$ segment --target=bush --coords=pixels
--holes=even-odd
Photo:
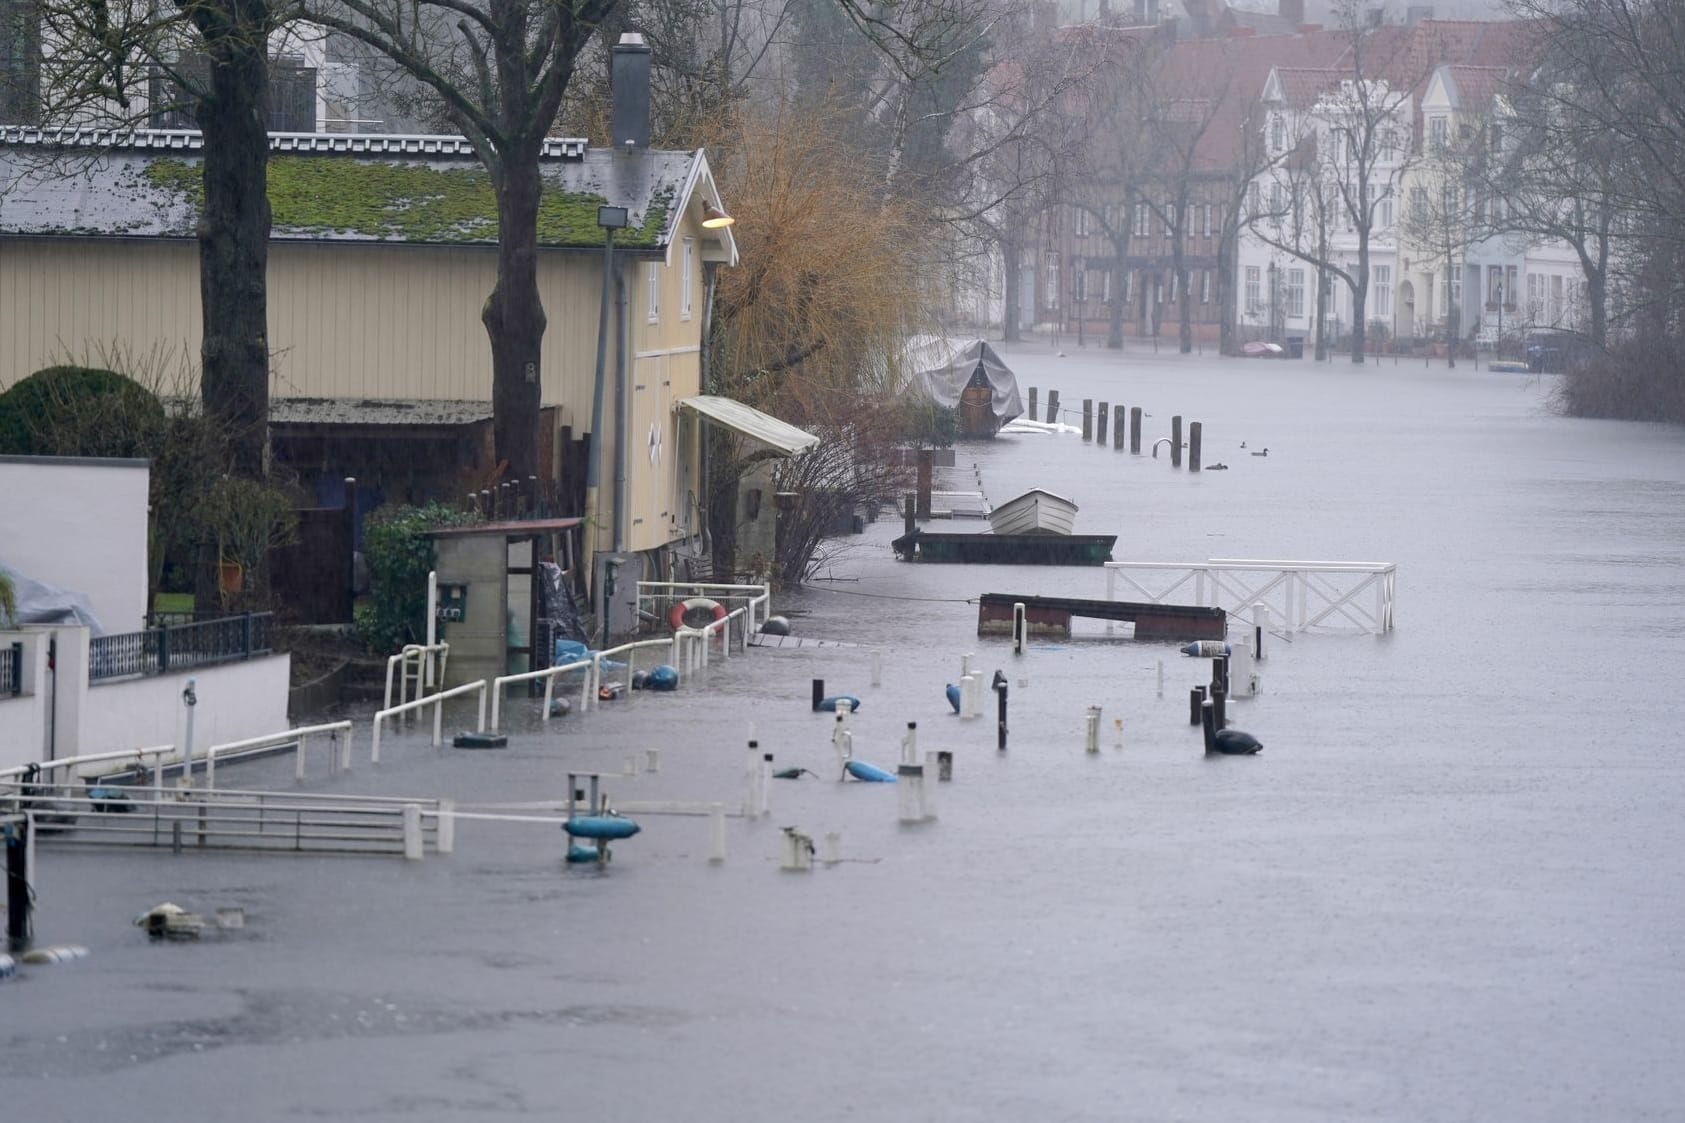
[[[144,458],[154,456],[166,423],[164,407],[153,393],[124,375],[109,370],[58,365],[35,372],[0,394],[0,455],[69,456]]]
[[[394,654],[406,644],[425,642],[427,576],[437,563],[433,541],[424,533],[438,527],[465,525],[478,521],[475,516],[440,503],[431,503],[420,507],[406,506],[377,513],[365,524],[363,540],[371,587],[369,598],[356,606],[354,617],[359,638],[374,653]]]
[[[1672,339],[1632,339],[1584,362],[1573,364],[1556,389],[1557,406],[1566,416],[1685,423],[1685,346]]]

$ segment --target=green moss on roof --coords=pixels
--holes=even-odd
[[[294,233],[353,236],[427,243],[492,244],[497,238],[496,201],[488,173],[479,166],[445,169],[427,165],[372,162],[328,156],[275,156],[268,163],[268,190],[274,228]],[[594,247],[602,245],[602,232],[597,224],[597,207],[609,201],[600,195],[564,193],[547,183],[538,212],[538,241],[545,246]],[[200,165],[174,159],[152,160],[144,174],[153,186],[176,194],[198,211],[203,203],[203,190]],[[617,245],[656,248],[674,197],[670,187],[655,192],[641,224],[618,234]]]

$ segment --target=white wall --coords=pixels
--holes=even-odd
[[[45,695],[42,688],[46,673],[49,631],[26,630],[19,632],[0,631],[0,646],[10,647],[14,642],[23,644],[22,694],[15,696],[0,697],[0,771],[37,760],[42,757],[45,737]]]
[[[78,742],[73,751],[61,742],[56,747],[56,756],[87,754],[166,744],[186,747],[186,713],[181,695],[188,677],[196,679],[193,746],[197,754],[210,745],[237,741],[289,729],[286,713],[291,656],[283,654],[158,676],[95,684],[88,689],[80,717]]]
[[[137,632],[145,627],[147,580],[147,531],[149,468],[146,461],[136,460],[0,456],[0,561],[17,573],[88,597],[102,627],[109,633]]]

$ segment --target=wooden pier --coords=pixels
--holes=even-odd
[[[944,563],[1075,565],[1098,566],[1110,561],[1117,535],[991,534],[945,534],[915,530],[894,540],[891,547],[902,560]]]
[[[1226,612],[1223,608],[1182,605],[986,593],[979,600],[978,635],[1012,635],[1014,604],[1024,604],[1028,634],[1069,638],[1073,616],[1133,623],[1135,638],[1179,640],[1224,639],[1226,634]]]

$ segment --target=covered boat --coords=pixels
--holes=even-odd
[[[1049,534],[1068,535],[1072,533],[1077,506],[1074,501],[1037,487],[995,507],[990,515],[991,526],[995,535]]]
[[[901,354],[902,370],[908,385],[941,406],[958,410],[960,436],[974,438],[992,438],[1001,426],[1022,414],[1023,406],[1014,375],[987,341],[982,339],[958,340],[943,336],[917,336],[909,339]]]

